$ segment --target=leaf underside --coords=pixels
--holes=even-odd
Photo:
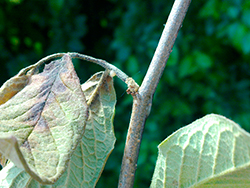
[[[151,185],[151,188],[161,188],[165,187],[170,188],[177,188],[181,187],[185,188],[194,187],[204,188],[213,187],[220,187],[235,188],[250,187],[250,135],[234,122],[220,115],[211,114],[199,119],[187,126],[180,129],[171,135],[158,146],[159,151],[156,166]]]
[[[100,176],[109,155],[114,147],[115,139],[113,127],[113,120],[116,101],[116,97],[113,85],[113,79],[106,75],[104,79],[103,78],[103,71],[94,75],[86,82],[82,85],[82,89],[88,101],[92,101],[89,107],[89,116],[83,137],[73,154],[69,162],[68,168],[61,177],[55,184],[46,186],[46,188],[74,187],[91,188],[95,186]],[[0,172],[0,178],[2,172],[6,175],[2,180],[0,179],[0,186],[11,187],[15,187],[18,183],[18,187],[41,187],[42,185],[30,177],[26,172],[19,169],[11,163],[10,163]],[[105,81],[100,83],[101,78]]]
[[[33,74],[28,77],[28,82],[19,92],[15,93],[6,101],[0,106],[0,152],[2,153],[19,167],[25,169],[33,178],[42,183],[47,184],[53,183],[65,172],[69,160],[72,154],[83,134],[87,118],[87,106],[85,97],[81,89],[80,83],[73,66],[70,56],[66,55],[62,58],[45,65],[43,72]]]

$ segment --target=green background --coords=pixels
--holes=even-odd
[[[149,187],[157,155],[157,145],[170,134],[181,127],[209,113],[217,113],[225,116],[240,124],[245,129],[250,131],[250,21],[250,0],[201,0],[191,2],[191,4],[166,67],[154,96],[152,110],[146,124],[138,162],[138,168],[135,178],[135,188]],[[151,60],[172,5],[174,1],[156,0],[147,1],[143,0],[88,0],[84,1],[76,0],[0,0],[0,80],[1,84],[14,75],[21,69],[52,53],[74,51],[104,59],[118,67],[131,76],[140,84]],[[115,85],[117,97],[116,115],[114,121],[115,131],[117,139],[116,146],[108,161],[103,174],[97,186],[98,188],[107,187],[117,187],[120,165],[131,111],[132,97],[125,93],[126,85],[115,77]],[[100,66],[81,61],[74,61],[75,67],[82,83],[97,71],[102,70]]]

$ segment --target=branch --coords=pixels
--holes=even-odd
[[[129,77],[122,71],[113,65],[104,60],[91,57],[92,56],[89,56],[74,52],[70,52],[68,53],[58,53],[47,56],[43,58],[36,63],[27,67],[27,68],[21,70],[18,74],[18,75],[22,75],[29,71],[28,73],[32,75],[37,69],[39,67],[43,64],[48,61],[56,58],[61,57],[67,54],[72,58],[76,58],[94,63],[99,65],[108,70],[113,71],[112,75],[111,76],[113,77],[115,75],[127,84],[128,88],[127,92],[131,94],[133,94],[137,92],[139,88],[139,85],[132,79],[134,78]]]
[[[127,92],[130,94],[134,94],[138,91],[139,87],[139,85],[135,82],[133,78],[129,77],[123,72],[119,69],[113,65],[109,63],[104,60],[94,58],[90,56],[84,55],[77,53],[67,53],[73,58],[77,58],[91,62],[95,63],[109,70],[114,72],[117,77],[121,79],[121,80],[127,84],[128,88]]]
[[[107,69],[111,70],[115,72],[118,78],[119,78],[124,82],[126,82],[126,79],[130,78],[123,72],[119,69],[113,65],[109,63],[104,60],[99,59],[91,57],[91,56],[84,55],[82,54],[76,53],[72,52],[74,53],[68,53],[72,58],[76,58],[91,62],[99,65],[105,68],[106,69]]]
[[[132,188],[134,183],[134,179],[137,163],[142,135],[144,127],[145,122],[149,114],[151,109],[152,99],[161,76],[164,70],[165,66],[173,47],[176,38],[185,16],[191,0],[175,0],[175,1],[168,19],[156,50],[145,77],[139,90],[138,94],[133,96],[133,103],[132,112],[126,141],[122,163],[119,180],[118,188]]]

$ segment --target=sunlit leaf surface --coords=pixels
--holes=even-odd
[[[151,188],[187,188],[191,187],[208,188],[220,188],[224,187],[237,188],[250,187],[250,138],[249,134],[232,121],[220,115],[211,114],[197,120],[189,125],[178,130],[170,136],[159,145],[159,151],[156,166],[151,185]]]

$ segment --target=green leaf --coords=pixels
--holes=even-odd
[[[186,77],[193,74],[198,71],[198,67],[195,63],[195,61],[193,55],[194,54],[186,56],[183,60],[182,60],[180,64],[178,74],[179,72],[179,77],[182,78]]]
[[[87,106],[85,97],[81,89],[80,83],[75,71],[71,60],[69,56],[65,55],[62,59],[54,61],[44,67],[43,72],[30,76],[29,82],[25,87],[6,102],[0,106],[0,152],[12,161],[19,167],[24,169],[36,180],[44,184],[48,184],[55,183],[58,179],[65,171],[70,158],[77,145],[82,137],[87,119]]]
[[[82,85],[82,88],[87,98],[88,102],[92,100],[90,106],[89,115],[89,119],[87,123],[84,135],[81,142],[81,150],[79,150],[79,157],[81,153],[84,160],[83,167],[84,180],[82,184],[84,188],[91,187],[95,187],[107,160],[114,147],[115,141],[116,139],[114,134],[113,121],[115,109],[116,100],[116,96],[115,91],[113,85],[113,78],[106,74],[109,72],[99,72],[92,76],[87,82]],[[100,85],[97,91],[96,89],[100,83]]]
[[[250,33],[246,33],[246,34],[243,39],[242,42],[242,49],[244,53],[245,54],[249,54],[250,50]]]
[[[116,101],[116,97],[113,85],[113,81],[112,77],[108,76],[106,71],[103,76],[103,71],[92,76],[87,82],[82,85],[82,88],[89,104],[90,101],[89,110],[89,119],[88,119],[84,135],[82,139],[73,154],[69,162],[68,168],[61,177],[55,184],[46,186],[46,188],[50,188],[54,187],[59,188],[69,187],[76,188],[83,187],[81,188],[95,187],[96,184],[100,176],[106,162],[110,154],[114,147],[115,139],[113,127],[113,120]],[[25,171],[18,168],[11,163],[9,163],[0,173],[0,187],[27,187],[34,188],[42,186],[42,185],[30,177]]]
[[[250,27],[250,18],[249,20],[250,14],[250,10],[248,9],[247,9],[242,12],[242,16],[241,19],[244,24],[249,27]]]
[[[239,50],[243,50],[244,52],[244,49],[242,49],[242,44],[244,40],[244,38],[249,31],[249,29],[244,24],[237,22],[235,22],[228,26],[228,34],[229,38],[234,46]],[[245,44],[244,47],[246,46]]]
[[[211,1],[207,1],[205,5],[202,7],[201,8],[200,13],[199,11],[199,16],[202,18],[214,17],[212,18],[217,19],[221,16],[220,15],[218,10],[219,4],[216,0],[209,0]]]
[[[211,67],[213,63],[210,57],[211,56],[209,56],[201,51],[194,51],[194,57],[196,66],[200,67],[199,68],[204,70],[209,68]]]
[[[211,114],[199,119],[187,126],[180,129],[171,135],[158,146],[159,150],[156,166],[151,185],[151,188],[156,188],[169,187],[167,188],[183,187],[187,188],[196,187],[202,188],[203,187],[233,187],[235,188],[250,187],[250,135],[234,122],[220,115]]]

